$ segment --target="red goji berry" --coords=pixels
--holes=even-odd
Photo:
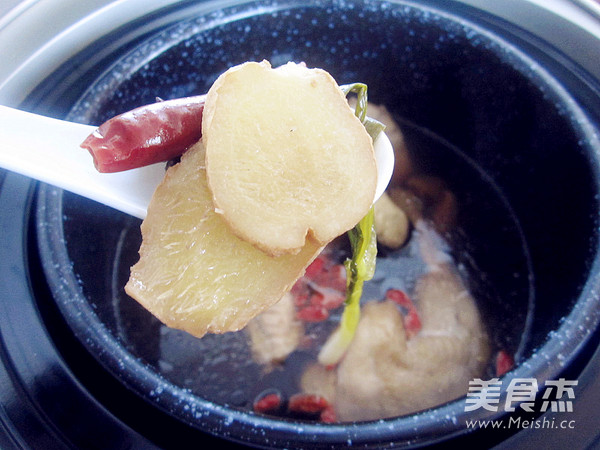
[[[413,303],[405,292],[401,290],[397,289],[389,289],[386,293],[386,298],[392,301],[405,308],[409,308],[414,307]]]
[[[308,289],[306,282],[302,279],[299,279],[292,287],[290,291],[293,295],[298,295],[302,293]]]
[[[401,306],[403,308],[407,310],[404,319],[404,326],[409,339],[415,336],[422,328],[422,324],[417,310],[414,304],[408,295],[404,291],[397,289],[389,289],[386,293],[386,299],[390,300]]]
[[[307,322],[319,322],[325,320],[329,317],[328,310],[321,306],[309,305],[304,307],[297,311],[296,316],[300,320]]]
[[[334,409],[331,405],[327,407],[321,412],[320,417],[321,421],[325,423],[333,423],[337,421],[337,419],[336,414]]]
[[[314,283],[322,287],[325,287],[335,289],[339,291],[346,291],[346,274],[345,269],[343,265],[338,264],[321,271],[313,280]]]
[[[290,292],[294,295],[306,294],[310,293],[312,289],[310,286],[310,280],[304,277],[302,277],[294,284]]]
[[[322,306],[329,310],[337,309],[339,307],[344,303],[345,299],[345,294],[343,294],[333,290],[328,290],[324,292],[324,300],[323,298]]]
[[[300,307],[301,307],[305,306],[308,302],[309,298],[309,294],[307,293],[301,293],[301,294],[294,296],[294,302],[295,306]]]
[[[310,298],[310,305],[322,307],[328,310],[336,309],[343,303],[346,296],[332,289],[328,288],[316,288]]]
[[[330,282],[329,286],[342,292],[345,292],[347,283],[347,278],[346,269],[343,264],[337,264],[330,269]]]
[[[323,255],[322,257],[322,255],[318,257],[306,268],[305,272],[305,276],[311,279],[315,278],[317,275],[321,273],[324,268],[325,264],[325,260]]]
[[[310,304],[314,306],[324,307],[323,303],[325,299],[325,295],[321,292],[317,291],[314,291],[310,297]]]
[[[404,325],[407,335],[409,339],[413,337],[421,330],[422,324],[419,315],[415,309],[411,309],[408,313],[404,318]]]
[[[291,293],[293,297],[294,303],[297,307],[304,306],[308,301],[310,294],[310,288],[302,279],[295,283],[291,290]]]
[[[258,413],[265,413],[277,411],[281,406],[282,402],[282,398],[280,394],[276,393],[269,393],[259,398],[254,402],[253,406],[253,410]]]
[[[495,366],[496,370],[496,376],[501,376],[505,374],[513,368],[514,364],[514,358],[505,351],[501,349],[496,356]]]
[[[288,407],[289,411],[291,412],[307,414],[317,414],[322,412],[329,406],[329,402],[324,397],[313,394],[296,394],[289,398]]]

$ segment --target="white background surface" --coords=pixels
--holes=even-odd
[[[20,0],[2,0],[0,3],[0,17],[5,15],[9,11],[18,4],[20,3]]]

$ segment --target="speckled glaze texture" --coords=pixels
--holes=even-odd
[[[536,376],[540,380],[556,377],[577,353],[599,323],[597,242],[598,206],[597,155],[600,145],[596,127],[565,86],[577,84],[576,77],[566,83],[552,72],[552,61],[519,39],[510,42],[477,22],[476,14],[466,19],[451,12],[413,2],[291,1],[220,2],[199,6],[183,3],[187,18],[143,40],[133,50],[105,68],[103,75],[93,82],[72,110],[69,119],[97,124],[117,114],[156,100],[205,93],[221,72],[244,61],[267,59],[275,66],[292,60],[328,70],[340,83],[367,82],[372,102],[386,104],[396,117],[438,136],[458,151],[491,182],[515,221],[500,226],[489,204],[456,181],[454,188],[462,194],[461,233],[471,235],[462,263],[466,270],[484,273],[487,303],[481,305],[497,342],[513,350],[520,363],[505,379]],[[280,420],[254,414],[242,408],[244,378],[240,378],[240,390],[224,400],[209,387],[224,373],[203,368],[203,357],[215,347],[210,336],[200,344],[177,332],[163,330],[158,322],[123,296],[122,287],[139,245],[139,221],[46,186],[40,191],[38,232],[42,257],[49,282],[63,315],[87,348],[126,385],[183,422],[225,438],[267,447],[400,446],[432,442],[465,433],[465,419],[488,419],[494,415],[486,410],[464,413],[464,398],[411,416],[361,423],[321,425],[316,423]],[[246,343],[233,335],[226,338],[236,354],[247,350]],[[240,361],[238,368],[246,376],[259,376],[257,368]],[[167,363],[157,357],[159,339],[164,351],[177,355]],[[441,169],[449,179],[456,177],[451,168]],[[496,239],[501,232],[510,233],[510,239]],[[200,396],[195,384],[205,388]]]

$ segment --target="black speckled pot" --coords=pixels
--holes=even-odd
[[[600,317],[598,261],[598,167],[600,103],[585,75],[531,40],[467,9],[449,12],[440,7],[414,2],[290,2],[268,1],[233,4],[218,10],[186,2],[169,11],[177,22],[137,37],[109,66],[104,58],[77,80],[67,80],[50,93],[41,89],[36,95],[69,104],[78,98],[68,118],[93,124],[159,97],[168,98],[204,93],[223,70],[242,61],[268,59],[274,66],[292,59],[329,70],[340,83],[360,81],[368,84],[372,101],[384,104],[406,125],[409,147],[425,170],[445,178],[462,204],[457,228],[450,234],[455,257],[472,280],[495,345],[515,353],[518,366],[504,378],[535,377],[541,382],[558,377],[570,368],[595,331]],[[361,423],[324,425],[275,419],[250,413],[245,408],[244,380],[257,370],[234,358],[246,345],[234,336],[208,337],[200,341],[165,328],[124,295],[123,287],[140,242],[139,221],[55,188],[43,186],[38,196],[37,231],[43,267],[58,307],[76,336],[104,367],[151,406],[166,412],[180,423],[234,441],[269,447],[387,446],[431,443],[468,434],[465,421],[499,416],[482,409],[465,414],[464,398],[411,416]],[[461,178],[461,169],[432,154],[430,145],[410,130],[423,130],[436,141],[456,150],[478,180]],[[225,368],[205,370],[201,364],[220,339],[225,339],[232,350]],[[215,387],[220,377],[240,377],[240,392],[221,392]],[[85,51],[74,60],[91,58],[97,48]]]

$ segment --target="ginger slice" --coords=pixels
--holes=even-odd
[[[199,337],[208,332],[219,333],[241,329],[255,316],[277,302],[293,285],[309,264],[322,251],[322,246],[309,239],[298,253],[272,257],[234,235],[219,214],[215,213],[211,195],[206,180],[204,147],[200,141],[183,155],[180,163],[169,168],[162,183],[157,188],[149,206],[147,217],[142,224],[143,241],[140,250],[140,260],[132,267],[130,278],[125,288],[126,292],[168,326],[184,330]]]
[[[228,70],[218,78],[207,94],[202,124],[208,182],[216,208],[235,234],[271,255],[299,252],[310,236],[323,245],[355,226],[372,206],[377,179],[377,171],[372,140],[353,112],[335,80],[324,70],[307,68],[303,65],[290,63],[275,69],[265,61],[244,63]]]

